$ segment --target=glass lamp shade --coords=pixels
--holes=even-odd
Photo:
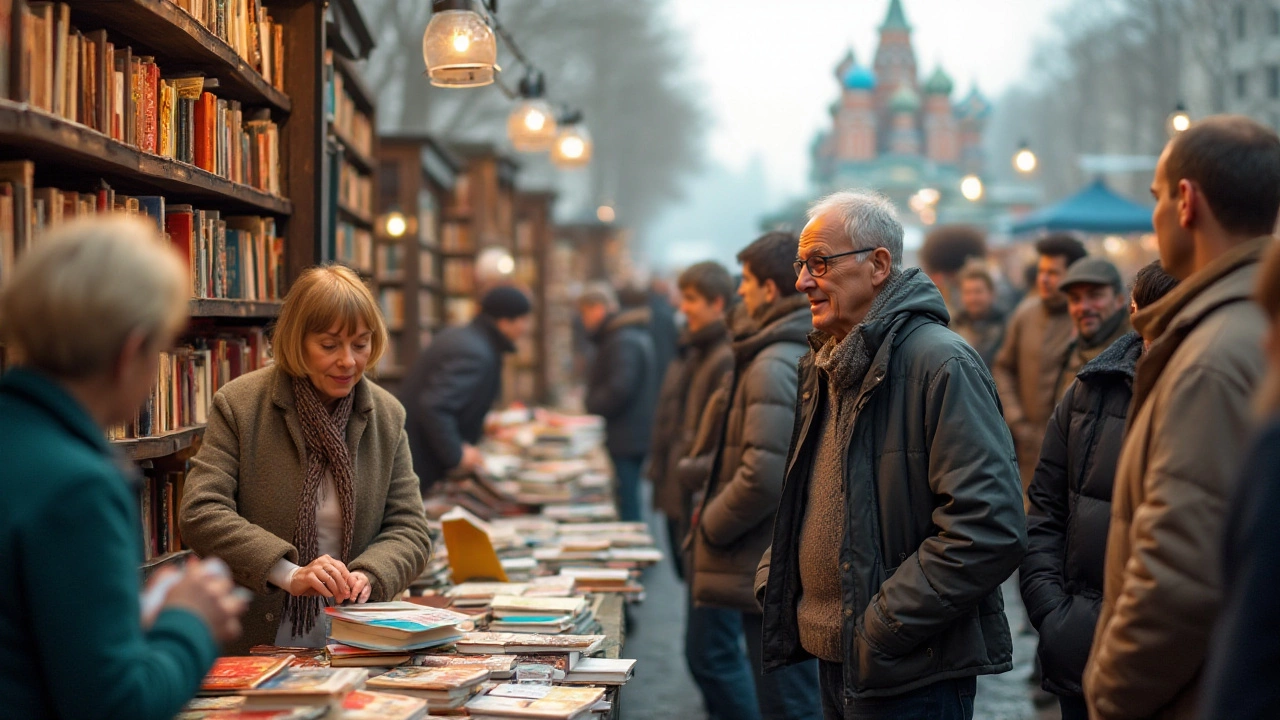
[[[558,129],[553,110],[547,102],[539,99],[529,99],[519,104],[509,116],[507,126],[509,137],[515,150],[522,152],[542,152],[550,149],[555,141]]]
[[[478,13],[468,10],[443,10],[433,14],[423,36],[423,54],[432,86],[457,88],[478,87],[493,83],[497,59],[497,48],[494,33]]]
[[[568,169],[584,167],[590,162],[593,148],[589,133],[585,127],[579,124],[575,124],[562,128],[551,149],[551,161],[558,167]]]

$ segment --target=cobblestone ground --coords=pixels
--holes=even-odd
[[[647,597],[644,603],[630,607],[630,623],[624,656],[638,659],[635,677],[624,689],[621,696],[621,720],[706,720],[706,711],[683,661],[684,591],[669,560],[647,571],[644,581]],[[1015,643],[1015,668],[1008,673],[980,678],[974,718],[978,720],[1059,720],[1057,705],[1037,711],[1031,700],[1033,686],[1026,681],[1031,672],[1035,646],[1035,636],[1019,634],[1024,616],[1016,585],[1011,579],[1003,588]],[[655,537],[666,538],[661,522],[650,519]]]

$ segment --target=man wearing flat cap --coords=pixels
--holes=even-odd
[[[455,469],[471,470],[481,468],[483,460],[475,445],[482,437],[485,416],[502,393],[502,355],[516,351],[516,342],[529,332],[532,304],[527,295],[516,287],[501,286],[488,291],[481,300],[479,313],[469,324],[440,332],[422,353],[405,381],[400,398],[406,409],[406,426],[415,470],[425,496],[431,486]]]
[[[1060,291],[1067,295],[1068,311],[1077,334],[1069,345],[1057,377],[1054,398],[1060,400],[1081,369],[1113,343],[1131,330],[1128,317],[1128,302],[1119,270],[1110,262],[1101,257],[1089,256],[1071,265],[1059,286]]]

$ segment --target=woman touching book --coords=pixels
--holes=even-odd
[[[401,403],[364,376],[365,368],[376,363],[387,344],[386,327],[374,298],[353,272],[337,265],[305,270],[286,297],[273,339],[274,365],[233,380],[215,395],[202,447],[192,461],[181,508],[181,536],[199,554],[225,558],[236,581],[259,594],[244,619],[244,635],[231,652],[242,652],[256,643],[320,648],[326,639],[325,604],[391,600],[419,575],[431,551],[417,478],[413,472]]]

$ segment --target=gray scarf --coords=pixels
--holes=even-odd
[[[887,315],[886,311],[897,306],[899,297],[907,286],[906,280],[914,273],[898,271],[893,274],[877,296],[863,321],[850,331],[843,340],[837,341],[835,337],[828,335],[822,345],[816,349],[814,363],[827,377],[833,397],[858,389],[869,368],[877,348],[868,345],[865,328]]]

